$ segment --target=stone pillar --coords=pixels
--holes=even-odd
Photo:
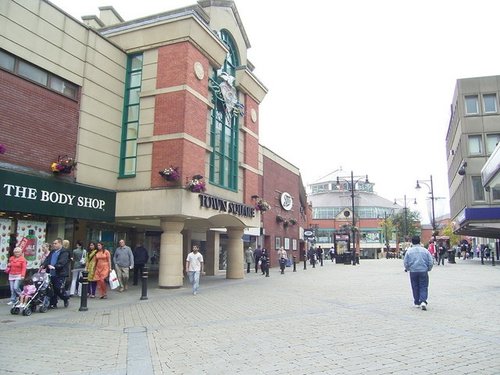
[[[228,243],[227,256],[227,264],[226,279],[244,279],[244,263],[243,265],[244,257],[243,242],[242,238],[243,234],[243,228],[227,228]]]
[[[218,232],[212,231],[207,231],[206,236],[206,255],[204,258],[204,263],[205,261],[204,268],[207,276],[212,276],[217,274],[219,270],[219,258],[220,236]]]
[[[163,231],[161,237],[160,250],[159,276],[158,280],[160,288],[178,288],[183,286],[183,270],[184,266],[183,251],[183,237],[181,233],[184,226],[184,222],[175,222],[162,219],[160,224]]]

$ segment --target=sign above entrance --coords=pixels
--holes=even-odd
[[[286,210],[289,211],[292,209],[293,205],[293,200],[292,196],[288,193],[287,192],[283,192],[280,197],[281,206]]]
[[[60,217],[105,221],[114,221],[115,215],[116,193],[110,191],[64,182],[56,178],[44,178],[7,171],[0,169],[0,210],[32,213]]]
[[[209,208],[221,212],[225,212],[229,214],[246,217],[255,217],[255,207],[252,206],[226,200],[218,197],[205,194],[199,194],[200,203],[200,207]]]

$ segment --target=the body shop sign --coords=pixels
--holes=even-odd
[[[104,221],[115,221],[115,192],[64,182],[55,177],[47,179],[29,175],[0,170],[0,210],[42,214],[42,215]]]

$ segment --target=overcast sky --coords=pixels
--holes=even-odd
[[[299,168],[305,184],[314,182],[341,166],[347,177],[352,169],[357,176],[367,174],[379,195],[391,200],[395,198],[418,198],[423,221],[428,222],[429,214],[425,203],[428,190],[424,185],[420,192],[414,189],[417,178],[427,180],[433,175],[435,197],[447,197],[436,201],[436,217],[448,211],[448,187],[445,142],[450,114],[450,106],[457,79],[500,74],[500,50],[498,46],[498,16],[500,12],[500,2],[492,0],[425,0],[421,1],[377,0],[342,1],[338,0],[283,1],[275,0],[234,0],[252,46],[248,53],[249,60],[255,65],[254,74],[270,90],[260,107],[260,142]],[[78,19],[83,15],[98,14],[98,6],[111,5],[126,20],[194,4],[197,0],[51,0],[58,6]]]

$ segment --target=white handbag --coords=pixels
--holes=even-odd
[[[112,270],[109,275],[109,284],[111,289],[115,289],[120,286],[115,270]]]

